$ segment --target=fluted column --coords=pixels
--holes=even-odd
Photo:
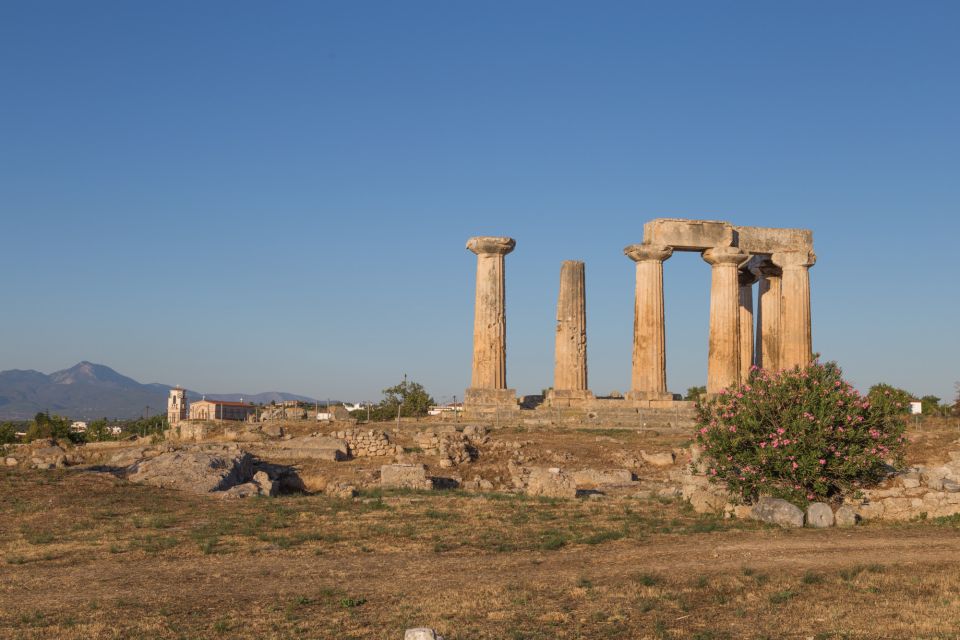
[[[737,247],[719,247],[706,250],[702,253],[702,258],[712,266],[710,310],[710,325],[707,388],[707,394],[715,394],[725,388],[738,384],[740,376],[740,353],[739,328],[740,324],[738,268],[751,257]]]
[[[473,237],[467,243],[467,248],[477,255],[477,268],[473,346],[472,389],[506,389],[506,335],[504,257],[515,248],[515,240],[507,237]]]
[[[758,293],[756,352],[756,362],[759,367],[774,371],[780,369],[781,353],[781,302],[782,296],[781,277],[782,273],[779,267],[768,260],[755,267],[754,272],[759,278]]]
[[[754,363],[754,321],[753,284],[757,282],[757,276],[745,268],[740,270],[738,274],[739,294],[739,309],[740,381],[744,383],[748,379],[751,367]]]
[[[663,293],[663,262],[672,256],[672,248],[667,246],[636,244],[624,248],[624,254],[636,263],[635,306],[631,390],[626,397],[638,400],[672,400],[672,395],[667,391],[666,376],[665,331]]]
[[[782,321],[781,368],[790,369],[797,366],[804,367],[812,361],[812,343],[809,276],[809,268],[815,264],[816,257],[812,251],[775,253],[772,256],[772,262],[782,269]]]
[[[583,391],[587,389],[587,354],[585,292],[585,264],[581,261],[564,261],[561,267],[559,296],[558,296],[555,353],[555,368],[554,389],[560,391]]]

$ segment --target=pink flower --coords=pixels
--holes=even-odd
[[[792,462],[792,467],[793,469],[797,469],[799,465],[795,462]]]
[[[820,465],[824,465],[826,464],[826,460],[824,459],[819,459],[819,463]]]

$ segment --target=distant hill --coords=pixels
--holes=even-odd
[[[166,411],[168,393],[172,386],[158,383],[143,384],[121,374],[107,366],[84,361],[72,367],[48,375],[34,370],[9,370],[0,372],[0,420],[24,420],[32,418],[37,412],[45,411],[77,419],[93,419],[102,417],[126,419],[141,417],[148,409],[151,415]],[[205,394],[211,399],[265,403],[283,400],[316,401],[311,398],[283,392],[265,392],[253,394],[228,393],[222,394]],[[188,399],[201,399],[202,393],[188,390]]]

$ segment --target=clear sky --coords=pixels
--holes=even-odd
[[[524,394],[552,385],[555,306],[561,260],[586,261],[590,387],[599,393],[629,389],[634,268],[621,249],[642,239],[642,223],[657,216],[721,219],[742,225],[812,228],[819,261],[811,271],[814,349],[839,363],[861,389],[880,381],[952,399],[960,371],[957,241],[960,231],[960,10],[958,2],[532,2],[265,2],[259,1],[59,2],[25,1],[0,3],[0,369],[33,368],[48,372],[90,359],[141,380],[181,384],[207,393],[280,390],[347,400],[374,399],[406,373],[443,401],[469,386],[475,257],[463,247],[471,235],[510,235],[518,241],[507,261],[508,383]],[[705,381],[710,270],[697,254],[677,254],[665,264],[669,387],[678,392]]]

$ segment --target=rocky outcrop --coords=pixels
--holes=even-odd
[[[225,491],[248,482],[253,479],[253,459],[250,454],[239,450],[225,451],[220,453],[179,450],[165,453],[136,463],[130,468],[128,478],[132,482],[202,494],[220,491]]]

